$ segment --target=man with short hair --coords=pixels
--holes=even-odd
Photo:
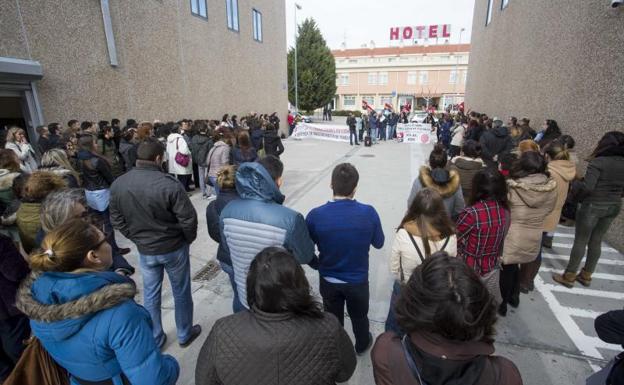
[[[349,128],[350,138],[350,145],[353,146],[353,140],[355,137],[355,145],[359,145],[357,136],[356,129],[357,122],[352,112],[350,112],[346,121],[346,125],[347,124]]]
[[[37,143],[37,149],[39,153],[39,156],[41,156],[53,147],[49,137],[49,131],[47,126],[41,125],[36,128],[37,133],[39,136]]]
[[[164,146],[154,138],[148,138],[139,145],[135,167],[115,180],[111,186],[110,211],[112,223],[123,235],[135,243],[139,252],[140,264],[143,277],[144,293],[144,306],[149,312],[153,322],[153,334],[158,346],[163,347],[166,341],[161,322],[161,293],[163,277],[163,271],[167,271],[173,293],[178,342],[183,347],[188,346],[201,332],[201,327],[193,324],[193,301],[191,293],[189,246],[196,239],[198,221],[196,212],[183,187],[176,179],[163,171],[161,167],[164,157]]]
[[[335,315],[344,326],[344,307],[346,302],[347,311],[351,319],[355,340],[355,350],[360,356],[371,346],[373,339],[369,329],[368,313],[369,305],[369,285],[368,281],[369,259],[369,250],[371,245],[378,249],[382,248],[385,239],[378,213],[372,206],[357,202],[354,197],[359,179],[359,175],[355,167],[349,163],[343,163],[336,166],[332,172],[331,187],[333,191],[333,200],[310,211],[306,219],[309,232],[319,251],[320,293],[323,299],[325,310]]]
[[[285,196],[278,190],[282,184],[283,164],[278,158],[272,155],[268,155],[257,162],[249,162],[241,164],[236,174],[236,189],[241,199],[230,202],[223,210],[220,217],[221,244],[231,257],[235,280],[240,302],[248,308],[246,285],[246,279],[250,264],[257,254],[267,247],[276,246],[283,247],[292,253],[301,264],[308,264],[314,267],[317,261],[313,243],[309,236],[305,221],[301,214],[289,208],[282,206]]]
[[[481,150],[481,155],[486,164],[496,167],[498,166],[497,161],[500,156],[511,151],[513,148],[513,142],[508,130],[508,128],[503,125],[503,121],[495,117],[492,124],[492,128],[484,132],[480,138]]]

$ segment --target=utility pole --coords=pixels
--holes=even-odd
[[[302,9],[300,5],[295,2],[294,5],[295,5],[294,14],[295,34],[294,57],[294,66],[295,88],[295,116],[299,115],[298,114],[298,79],[297,56],[297,38],[298,32],[297,15],[297,11]]]

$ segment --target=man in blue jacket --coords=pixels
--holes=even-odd
[[[335,315],[344,326],[344,307],[346,301],[347,311],[350,316],[355,337],[355,350],[360,356],[371,346],[373,339],[369,329],[368,313],[369,305],[369,287],[368,278],[370,245],[380,250],[384,243],[384,236],[379,217],[375,209],[371,206],[357,202],[354,198],[359,178],[359,174],[353,165],[344,162],[334,168],[332,175],[333,200],[312,210],[308,215],[306,220],[310,234],[319,251],[320,292],[325,309]]]
[[[243,163],[239,168],[236,175],[236,188],[240,199],[230,202],[223,210],[220,217],[221,238],[224,251],[229,253],[234,271],[234,277],[240,301],[247,309],[246,279],[250,264],[258,253],[268,247],[274,246],[283,247],[291,252],[301,264],[308,264],[314,267],[317,260],[313,243],[310,237],[303,216],[299,213],[282,205],[286,197],[278,190],[282,183],[283,164],[276,156],[269,155],[256,162]]]

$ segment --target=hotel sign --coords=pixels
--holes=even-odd
[[[399,27],[390,27],[390,40],[406,40],[423,39],[427,38],[431,39],[438,38],[449,38],[451,35],[451,24],[445,24],[443,25],[415,26]]]

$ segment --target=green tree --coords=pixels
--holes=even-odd
[[[298,93],[298,110],[312,111],[327,104],[334,98],[336,91],[336,79],[335,60],[318,27],[313,19],[309,18],[298,26],[297,47]],[[288,70],[289,100],[295,106],[294,63],[294,47],[288,51]]]

